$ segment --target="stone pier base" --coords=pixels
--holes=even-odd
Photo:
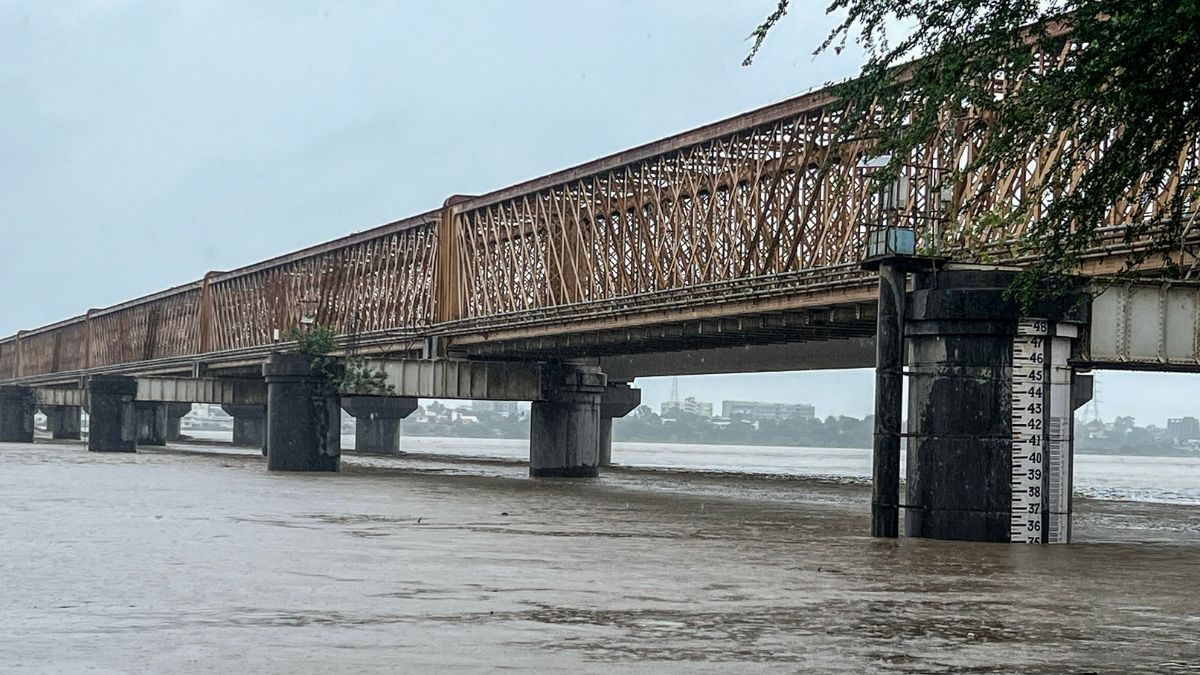
[[[234,445],[240,446],[261,448],[266,455],[267,443],[267,406],[248,404],[223,404],[222,409],[234,418],[232,441]]]
[[[137,383],[132,377],[104,375],[93,375],[87,381],[89,422],[88,450],[98,452],[136,452],[137,425],[134,400],[137,390]]]
[[[190,403],[166,403],[167,417],[166,439],[167,443],[179,441],[182,437],[181,428],[181,421],[184,416],[191,412],[193,405]]]
[[[78,406],[43,406],[42,410],[47,418],[47,427],[54,439],[67,440],[81,440],[81,413],[82,409]]]
[[[360,454],[399,455],[401,421],[417,409],[418,402],[417,398],[386,396],[344,396],[341,400],[342,408],[355,418],[355,451]]]
[[[333,393],[326,377],[311,370],[309,356],[295,353],[277,353],[271,355],[269,362],[262,367],[268,387],[267,423],[267,447],[268,469],[274,471],[319,471],[334,472],[340,470],[340,409],[337,395]]]
[[[1014,438],[1032,434],[1042,439],[1039,448],[1051,442],[1045,431],[1050,407],[1049,396],[1030,413],[1029,429],[1014,427],[1014,342],[1021,316],[1038,317],[1042,324],[1063,320],[1086,325],[1086,307],[1073,296],[1022,310],[1007,294],[1014,273],[994,270],[957,270],[915,274],[904,331],[907,346],[908,406],[907,493],[905,504],[905,532],[912,537],[999,542],[1009,542],[1013,512]],[[1034,379],[1020,383],[1022,390],[1041,397],[1050,380],[1039,368]],[[1062,451],[1070,453],[1069,436]],[[1060,479],[1070,481],[1069,472]]]
[[[0,441],[7,442],[32,442],[34,434],[34,416],[36,408],[35,401],[31,388],[20,385],[5,385],[0,387]]]
[[[145,401],[135,401],[134,406],[136,412],[137,444],[141,445],[166,446],[167,437],[169,417],[166,403]]]
[[[536,477],[593,477],[598,475],[600,431],[600,406],[606,383],[605,376],[596,368],[564,366],[548,374],[549,381],[545,400],[533,401],[530,436],[530,475]]]

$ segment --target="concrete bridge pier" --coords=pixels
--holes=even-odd
[[[909,376],[907,495],[905,510],[906,533],[913,537],[1001,542],[1035,542],[1066,541],[1069,536],[1071,437],[1071,371],[1067,363],[1078,324],[1086,325],[1087,302],[1076,294],[1021,310],[1018,303],[1005,297],[1014,273],[990,270],[951,270],[915,275],[904,328]]]
[[[140,445],[166,446],[169,420],[167,404],[153,401],[135,401],[134,405],[136,417],[137,436],[135,441]]]
[[[136,452],[137,425],[134,401],[137,391],[137,383],[133,377],[105,375],[94,375],[89,378],[87,383],[89,422],[88,450],[98,452]]]
[[[268,469],[274,471],[340,471],[340,412],[338,396],[325,374],[312,372],[309,355],[294,353],[274,353],[263,367],[264,377],[267,383],[267,447]]]
[[[5,385],[0,387],[0,442],[32,442],[34,434],[34,416],[36,408],[35,400],[32,389],[26,386],[18,385]]]
[[[594,477],[598,475],[600,443],[601,400],[606,388],[606,378],[598,367],[580,366],[547,367],[544,399],[532,402],[530,437],[530,475],[534,477]]]
[[[182,438],[181,427],[181,423],[182,417],[186,416],[192,409],[192,403],[166,403],[167,415],[166,442],[173,442],[178,441]]]
[[[599,448],[599,467],[610,467],[612,463],[612,437],[613,419],[623,417],[638,407],[641,402],[641,391],[630,387],[629,383],[610,383],[605,388],[600,405]]]
[[[42,406],[42,411],[46,415],[48,429],[54,439],[64,439],[77,440],[81,439],[81,407],[77,406],[57,405]]]
[[[222,409],[234,418],[233,429],[233,444],[238,446],[255,447],[261,448],[265,456],[267,451],[267,407],[262,405],[248,404],[222,404]]]
[[[367,396],[354,395],[341,397],[341,405],[344,410],[355,418],[355,452],[361,454],[395,455],[400,453],[400,440],[401,420],[408,417],[418,407],[418,399],[413,397],[381,396]]]

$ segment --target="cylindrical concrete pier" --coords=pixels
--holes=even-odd
[[[399,455],[401,421],[415,411],[418,405],[418,399],[409,397],[353,395],[342,397],[341,402],[342,408],[355,418],[355,451],[360,454]]]
[[[88,450],[98,452],[135,452],[137,428],[134,401],[137,390],[137,383],[132,377],[105,375],[93,375],[87,381],[89,422]]]
[[[605,386],[605,376],[596,368],[561,367],[550,372],[547,376],[548,383],[545,400],[533,401],[530,434],[530,475],[536,477],[593,477],[598,476],[600,431],[600,405]]]
[[[261,448],[266,455],[266,441],[267,409],[265,405],[243,404],[223,404],[222,408],[225,412],[233,417],[232,441],[234,445],[240,446]]]
[[[136,413],[137,435],[136,442],[140,445],[166,446],[169,419],[168,418],[167,403],[147,401],[135,401],[134,406]]]
[[[340,467],[340,410],[337,397],[327,375],[312,370],[310,355],[294,353],[277,353],[271,355],[269,362],[262,367],[268,387],[267,425],[267,447],[268,469],[274,471],[338,471]]]
[[[34,416],[36,409],[36,402],[32,389],[26,386],[18,385],[2,385],[0,389],[0,441],[7,442],[32,442],[34,434]]]
[[[77,406],[43,406],[42,410],[47,418],[47,427],[54,439],[73,440],[81,440],[81,408]]]
[[[181,427],[181,419],[191,411],[193,407],[191,403],[166,403],[167,417],[166,442],[173,442],[178,441],[182,438]]]

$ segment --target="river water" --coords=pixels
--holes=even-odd
[[[618,443],[614,444],[613,462],[622,466],[664,469],[837,479],[870,480],[871,451],[867,449],[745,446],[657,443]],[[1200,456],[1175,457],[1076,454],[1074,466],[1074,488],[1077,495],[1089,498],[1189,505],[1200,505]],[[413,437],[402,441],[405,452],[435,456],[488,458],[522,463],[528,461],[528,441],[521,439],[476,439]],[[189,431],[190,435],[208,441],[231,442],[231,432]],[[354,435],[344,435],[341,446],[350,450],[354,445]],[[905,462],[902,454],[902,476]]]
[[[510,668],[551,672],[865,672],[1200,673],[1200,475],[1193,459],[1077,457],[1076,543],[1068,546],[1019,546],[868,538],[867,451],[620,444],[613,451],[619,466],[592,480],[531,480],[524,474],[525,442],[405,438],[405,457],[345,457],[342,474],[268,474],[257,451],[191,443],[124,456],[88,453],[80,443],[0,444],[0,672],[262,672],[486,672]]]
[[[619,443],[614,444],[613,461],[618,464],[641,467],[825,478],[870,479],[872,452],[868,449],[695,445],[656,443]],[[1200,505],[1200,457],[1161,457],[1115,456],[1078,454],[1075,458],[1075,491],[1080,495],[1093,498]],[[435,454],[461,454],[519,461],[528,460],[528,442],[524,440],[412,438],[405,440],[405,449],[412,452]],[[344,447],[353,448],[353,436],[343,438]]]

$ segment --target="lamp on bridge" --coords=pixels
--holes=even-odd
[[[897,256],[910,256],[915,254],[915,232],[912,228],[891,226],[871,228],[868,233],[868,246],[867,259],[883,258]]]
[[[900,226],[906,220],[904,210],[908,205],[910,182],[902,169],[891,180],[875,174],[892,163],[889,154],[863,158],[858,167],[866,179],[877,182],[878,222],[867,223],[867,250],[861,268],[879,273],[879,292],[877,308],[875,405],[872,481],[872,536],[893,538],[899,535],[899,487],[903,405],[904,329],[905,306],[909,272],[938,266],[942,259],[916,255],[916,238],[913,226]]]
[[[910,226],[901,226],[901,211],[908,205],[909,178],[900,170],[890,181],[880,181],[876,201],[879,211],[878,221],[867,225],[867,253],[864,263],[864,268],[876,270],[885,259],[915,255],[915,230]],[[891,155],[865,156],[859,163],[858,168],[867,180],[877,181],[875,174],[889,166],[892,160]]]

